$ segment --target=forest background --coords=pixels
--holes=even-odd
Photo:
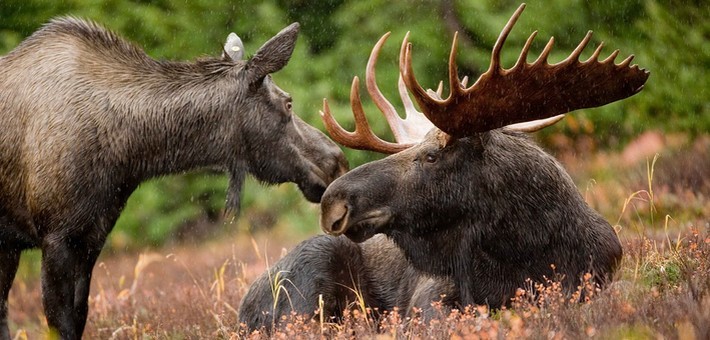
[[[30,0],[3,0],[0,4],[0,55],[7,53],[52,17],[70,15],[94,20],[138,45],[155,59],[192,60],[208,55],[219,55],[227,33],[234,31],[243,39],[248,54],[256,51],[261,44],[291,22],[299,21],[302,28],[297,47],[288,67],[274,75],[275,82],[293,95],[295,111],[307,122],[323,130],[323,125],[318,114],[323,98],[328,98],[337,118],[346,128],[353,125],[347,98],[353,76],[363,77],[367,59],[373,45],[382,34],[391,30],[392,36],[382,52],[378,66],[378,81],[383,92],[399,107],[396,85],[398,44],[406,32],[411,31],[415,71],[424,87],[433,87],[447,76],[447,60],[453,33],[458,30],[461,35],[458,59],[460,74],[475,78],[487,68],[491,48],[503,26],[519,3],[515,1],[469,0],[416,1],[360,0],[274,0],[258,1],[198,0],[182,1],[74,0],[52,1]],[[534,30],[540,31],[527,60],[533,61],[551,35],[557,40],[550,59],[554,63],[566,57],[590,29],[594,31],[592,42],[581,58],[589,56],[601,40],[608,46],[602,54],[607,55],[618,48],[623,56],[635,54],[634,62],[651,71],[651,76],[642,94],[601,108],[575,112],[563,122],[538,134],[536,138],[553,152],[565,149],[583,152],[620,151],[644,131],[657,131],[663,135],[681,134],[689,141],[710,131],[710,106],[708,102],[710,55],[710,7],[701,1],[653,0],[609,1],[552,0],[531,1],[509,38],[503,51],[503,65],[512,66],[529,34]],[[281,228],[301,238],[318,232],[318,206],[305,201],[293,184],[267,188],[251,179],[245,187],[239,219],[224,218],[223,213],[227,180],[223,174],[206,170],[158,178],[145,183],[132,195],[106,246],[113,252],[160,246],[171,242],[201,239],[240,229],[258,230]],[[383,157],[374,153],[345,150],[352,167]],[[370,119],[374,129],[382,136],[388,133],[383,119]],[[363,95],[366,111],[376,116],[374,105]]]

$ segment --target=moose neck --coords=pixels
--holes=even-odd
[[[232,161],[239,152],[238,145],[240,118],[239,97],[236,84],[228,84],[228,78],[211,75],[204,75],[191,69],[191,64],[163,63],[151,72],[136,76],[124,84],[110,83],[117,88],[105,90],[105,101],[109,103],[112,117],[99,122],[99,137],[104,148],[109,151],[108,159],[116,165],[125,169],[138,181],[160,175],[182,172],[201,167],[233,168],[236,161]],[[235,98],[231,100],[219,99],[220,97]]]
[[[401,247],[413,267],[432,275],[450,277],[459,290],[462,304],[487,304],[498,306],[507,304],[517,288],[522,287],[527,279],[542,283],[546,279],[563,279],[566,288],[573,288],[581,275],[587,272],[608,273],[620,256],[621,250],[613,230],[603,218],[586,204],[569,176],[557,161],[525,138],[496,132],[488,135],[484,151],[474,171],[458,172],[459,176],[440,186],[459,190],[457,194],[464,199],[454,202],[432,199],[429,214],[398,222],[398,226],[387,233]],[[428,210],[419,208],[411,210]]]

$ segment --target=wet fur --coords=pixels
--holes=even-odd
[[[439,131],[431,131],[424,142],[399,153],[354,169],[331,184],[323,196],[321,221],[324,230],[346,230],[344,235],[357,242],[346,246],[350,253],[357,249],[358,256],[350,257],[337,253],[347,242],[322,236],[306,241],[296,249],[330,246],[331,250],[312,253],[294,250],[275,266],[288,271],[291,262],[304,266],[331,258],[330,252],[339,254],[336,258],[361,278],[360,288],[367,297],[368,306],[388,310],[396,306],[406,315],[411,315],[413,307],[422,308],[425,316],[431,315],[430,302],[442,300],[448,308],[470,305],[487,305],[495,309],[507,305],[519,287],[525,287],[527,278],[537,283],[560,279],[566,292],[575,291],[585,273],[591,273],[596,283],[604,287],[612,278],[622,256],[621,245],[611,225],[586,204],[569,175],[558,162],[523,134],[501,129],[451,141],[441,140]],[[244,317],[263,311],[269,300],[261,292],[266,288],[257,280],[246,297],[262,295],[260,299],[244,299],[240,317],[250,327],[261,327],[261,321]],[[376,210],[387,210],[392,215],[384,224],[356,223]],[[294,308],[298,313],[310,314],[315,301],[299,302]],[[302,272],[328,274],[317,265],[292,273],[298,277]],[[304,282],[300,290],[319,292],[322,286]],[[348,219],[341,217],[342,205],[347,205]],[[327,310],[325,314],[339,316],[340,310]],[[331,275],[332,284],[341,284],[337,276]],[[335,295],[325,298],[343,300],[347,297]],[[343,229],[341,225],[346,219],[348,226]]]
[[[431,305],[431,301],[443,301],[446,306],[454,305],[458,294],[450,281],[445,278],[429,276],[417,270],[408,263],[400,249],[384,235],[378,235],[362,243],[355,243],[343,236],[320,235],[302,242],[254,281],[240,304],[239,320],[251,330],[263,328],[268,331],[281,325],[281,316],[302,315],[319,316],[319,295],[323,300],[323,313],[328,320],[339,320],[346,309],[360,309],[360,297],[376,318],[382,312],[398,308],[408,315],[417,306],[425,318],[431,318],[435,312]],[[283,288],[275,305],[272,287],[277,274]]]
[[[4,131],[0,136],[0,305],[0,339],[7,339],[7,298],[21,250],[37,247],[43,249],[42,276],[43,300],[49,325],[64,338],[80,338],[86,319],[91,270],[105,240],[128,197],[141,182],[151,177],[209,167],[230,173],[227,208],[236,211],[244,178],[247,172],[267,183],[296,182],[309,200],[318,201],[327,184],[344,171],[347,164],[339,148],[321,133],[306,124],[285,107],[290,96],[271,82],[269,74],[285,66],[293,50],[298,31],[298,25],[291,25],[262,46],[252,59],[245,61],[226,58],[208,58],[194,62],[157,61],[149,57],[140,49],[93,23],[69,17],[52,20],[0,60],[0,117]]]

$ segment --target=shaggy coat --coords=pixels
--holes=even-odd
[[[344,236],[357,243],[349,243],[342,237],[321,236],[304,242],[255,282],[243,301],[239,319],[252,328],[272,325],[272,320],[293,310],[299,314],[313,314],[319,293],[327,303],[326,315],[339,316],[343,305],[355,301],[353,297],[330,289],[342,285],[359,289],[369,307],[387,310],[397,307],[408,316],[416,306],[429,316],[431,302],[443,300],[445,306],[487,305],[495,309],[508,304],[518,288],[527,286],[527,281],[561,280],[566,292],[575,291],[585,273],[591,273],[595,282],[603,286],[610,280],[622,256],[622,249],[615,232],[608,222],[586,204],[570,177],[559,163],[523,134],[503,129],[499,129],[456,140],[453,144],[442,144],[441,132],[435,129],[418,145],[380,160],[357,167],[332,183],[327,189],[322,201],[321,227],[328,232],[345,230]],[[293,307],[281,299],[275,305],[264,277],[281,270],[294,284],[285,286],[291,294]],[[320,277],[319,281],[310,281],[309,277]]]
[[[195,62],[158,61],[149,57],[140,49],[93,23],[71,18],[59,18],[47,24],[0,60],[0,270],[0,339],[10,338],[7,326],[7,299],[22,250],[37,247],[42,249],[42,281],[43,301],[50,330],[69,340],[81,337],[86,319],[91,270],[106,238],[130,194],[143,181],[152,177],[207,167],[229,172],[228,208],[236,210],[244,177],[248,173],[267,183],[296,182],[308,200],[318,202],[328,183],[346,170],[347,164],[340,149],[324,135],[295,116],[291,110],[291,97],[272,82],[269,74],[283,68],[290,58],[298,34],[298,24],[290,25],[263,45],[250,60],[233,59],[235,48],[226,49],[222,58],[209,58]]]

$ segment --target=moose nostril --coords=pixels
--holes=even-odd
[[[349,210],[347,204],[340,204],[332,206],[327,212],[324,211],[323,217],[321,221],[322,227],[325,232],[329,234],[337,236],[343,233],[347,228],[349,214]]]
[[[342,223],[345,218],[346,215],[343,215],[342,217],[333,222],[330,228],[331,233],[336,234],[338,234],[341,229],[343,228],[344,224],[345,223]]]

